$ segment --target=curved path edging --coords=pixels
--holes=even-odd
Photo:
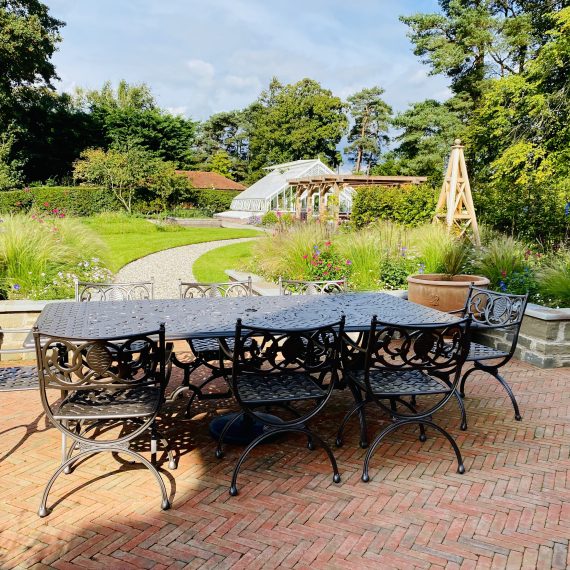
[[[175,298],[179,297],[178,280],[189,281],[195,281],[192,269],[194,262],[205,253],[216,248],[257,239],[256,237],[251,237],[205,242],[172,248],[153,253],[127,264],[118,271],[114,278],[114,282],[128,282],[145,281],[154,279],[154,293],[156,299]]]

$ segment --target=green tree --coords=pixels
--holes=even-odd
[[[389,140],[388,131],[392,109],[382,98],[384,91],[381,87],[364,88],[347,99],[349,113],[352,119],[353,123],[348,135],[349,144],[344,151],[355,163],[355,171],[360,172],[363,162],[367,163],[368,170],[378,162],[382,144],[387,144]]]
[[[232,173],[232,162],[228,154],[223,150],[218,150],[212,157],[208,164],[210,172],[215,172],[224,176],[231,179]]]
[[[17,161],[10,158],[12,146],[14,142],[14,135],[10,131],[3,133],[0,137],[0,191],[7,190],[11,190],[21,185],[22,180],[21,167],[22,165]]]
[[[257,101],[247,109],[245,116],[249,138],[249,178],[253,180],[261,176],[263,166],[295,160],[320,156],[332,165],[339,165],[341,158],[337,147],[348,126],[348,121],[341,100],[314,80],[304,79],[294,84],[282,85],[275,77],[267,90],[263,91]]]
[[[491,77],[523,72],[528,61],[532,60],[545,38],[545,26],[551,13],[567,4],[566,0],[439,0],[441,12],[416,14],[400,18],[410,29],[409,36],[415,47],[415,54],[431,67],[431,74],[444,74],[450,78],[453,91],[457,94],[466,93],[475,103],[484,91],[484,80]]]
[[[54,66],[50,60],[61,38],[59,30],[65,23],[50,16],[48,6],[37,0],[1,0],[0,5],[0,106],[8,104],[16,89],[38,85],[49,85],[52,79],[57,78]]]
[[[155,164],[155,157],[150,153],[138,147],[134,146],[126,150],[122,151],[114,149],[105,150],[101,149],[89,149],[82,152],[80,157],[74,164],[74,177],[78,180],[104,186],[112,192],[128,213],[131,213],[134,200],[137,190],[147,185],[147,181],[154,172]]]
[[[406,111],[396,116],[392,124],[403,131],[395,138],[398,145],[394,152],[399,170],[398,174],[409,175],[421,175],[428,176],[434,184],[439,184],[442,178],[450,147],[454,139],[462,137],[465,129],[462,107],[458,98],[454,98],[443,104],[434,100],[428,100],[414,104]]]
[[[149,87],[144,84],[130,85],[122,79],[115,90],[109,82],[105,83],[101,90],[88,91],[77,90],[75,99],[79,107],[90,113],[104,137],[104,146],[122,148],[134,145],[142,147],[164,160],[175,162],[178,168],[183,168],[192,162],[196,126],[194,122],[183,117],[172,115],[158,108]]]

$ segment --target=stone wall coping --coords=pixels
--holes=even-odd
[[[9,313],[32,312],[41,312],[47,304],[60,301],[72,301],[75,299],[62,299],[60,300],[4,300],[0,301],[0,314]]]
[[[535,304],[529,303],[526,308],[525,315],[531,317],[541,320],[548,321],[570,321],[570,308],[550,308]]]

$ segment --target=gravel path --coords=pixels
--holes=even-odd
[[[213,241],[173,248],[154,253],[132,262],[121,268],[115,276],[115,282],[133,282],[154,279],[154,291],[156,299],[173,298],[178,298],[178,280],[189,281],[195,281],[192,271],[193,264],[201,255],[215,248],[241,242],[250,241],[256,237]]]

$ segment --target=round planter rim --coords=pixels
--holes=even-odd
[[[433,274],[420,274],[408,276],[407,281],[409,283],[447,287],[464,287],[471,284],[477,286],[486,286],[490,284],[489,279],[483,276],[464,274],[456,275],[462,279],[455,281],[440,279],[446,274],[436,273]]]

